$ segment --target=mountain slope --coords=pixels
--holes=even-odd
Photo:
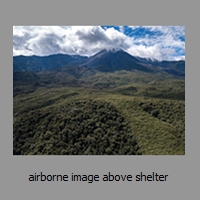
[[[184,60],[176,61],[161,61],[155,60],[153,61],[150,59],[141,58],[137,57],[138,61],[139,59],[140,64],[145,64],[151,66],[153,66],[159,68],[164,71],[170,74],[172,74],[178,76],[185,76],[185,62]]]
[[[136,70],[148,72],[152,72],[152,69],[149,68],[143,65],[139,64],[137,59],[121,49],[116,51],[112,50],[107,50],[105,49],[103,50],[91,57],[82,64],[80,65],[82,66],[86,66],[90,69],[95,69],[104,72],[112,72],[120,70],[128,70],[128,71],[132,70]]]
[[[49,70],[57,68],[60,68],[69,64],[74,65],[83,61],[87,59],[87,57],[83,57],[78,55],[73,56],[69,55],[57,54],[56,55],[44,56],[45,57],[35,56],[14,56],[13,59],[13,71],[40,71]]]

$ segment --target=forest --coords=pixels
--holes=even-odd
[[[16,155],[185,155],[185,78],[164,72],[156,73],[143,72],[135,70],[129,71],[123,70],[111,72],[105,72],[94,70],[90,70],[80,76],[76,76],[76,72],[69,74],[67,67],[60,70],[54,70],[39,72],[13,72],[13,154]]]

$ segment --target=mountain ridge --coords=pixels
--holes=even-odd
[[[112,49],[104,49],[90,57],[83,56],[77,55],[59,54],[55,54],[47,56],[38,56],[34,55],[30,56],[13,56],[13,71],[45,71],[57,69],[60,69],[64,67],[73,67],[78,69],[83,68],[87,68],[88,71],[94,69],[103,72],[112,72],[120,70],[125,70],[129,71],[136,70],[153,73],[162,71],[171,74],[178,76],[185,76],[185,61],[181,60],[182,61],[153,61],[149,59],[137,57],[131,55],[122,49],[118,48]]]

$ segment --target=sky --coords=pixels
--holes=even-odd
[[[27,55],[25,56],[33,55],[44,56],[61,53],[63,54],[87,56],[91,56],[97,53],[103,49],[114,49],[112,48],[122,49],[132,55],[159,61],[166,60],[185,60],[185,26],[13,26],[13,56],[22,55]]]

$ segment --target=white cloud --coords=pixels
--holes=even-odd
[[[170,60],[170,59],[174,60],[185,59],[185,56],[181,56],[179,55],[185,52],[185,41],[182,41],[181,38],[185,38],[185,27],[183,26],[143,26],[144,30],[146,31],[150,31],[151,34],[145,34],[145,37],[134,37],[133,35],[134,41],[134,43],[138,45],[134,50],[132,46],[129,50],[129,51],[134,53],[138,55],[138,56],[154,58],[160,60]],[[131,26],[128,27],[135,31],[140,29],[142,27],[136,26],[133,27]],[[181,50],[177,53],[176,51],[177,49]]]
[[[184,58],[184,56],[176,55],[176,49],[179,49],[182,55],[185,50],[185,42],[181,41],[180,37],[185,37],[185,27],[179,26],[145,26],[144,28],[155,34],[153,35],[148,33],[141,37],[129,36],[125,34],[125,30],[123,26],[120,26],[118,31],[112,27],[107,28],[103,28],[99,26],[15,26],[13,29],[13,55],[39,55],[41,56],[59,53],[68,54],[77,54],[90,56],[105,48],[121,48],[135,56],[146,57],[159,60],[168,59],[175,59]],[[142,27],[138,26],[128,26],[134,31]]]

